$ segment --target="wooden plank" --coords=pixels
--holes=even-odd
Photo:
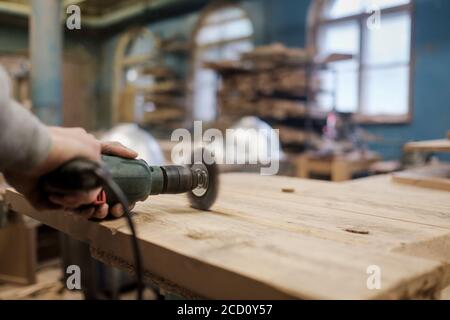
[[[450,191],[450,165],[445,164],[436,165],[428,166],[422,168],[416,169],[395,173],[392,177],[394,182],[418,186],[421,187],[441,190]]]
[[[339,182],[350,180],[354,174],[369,171],[372,164],[380,160],[379,156],[375,154],[371,154],[367,156],[362,156],[353,158],[345,157],[322,158],[307,154],[299,156],[296,162],[297,168],[297,176],[303,178],[308,178],[313,174],[330,175],[332,181]]]
[[[440,140],[421,141],[415,142],[410,142],[406,144],[405,143],[404,150],[406,152],[450,152],[450,140],[448,139],[442,139]]]
[[[152,277],[180,287],[201,297],[230,299],[235,298],[329,298],[333,299],[400,298],[434,296],[450,282],[450,257],[447,249],[450,242],[450,200],[447,193],[393,184],[386,177],[384,182],[358,184],[344,183],[340,184],[280,177],[265,177],[247,174],[227,174],[222,176],[221,193],[217,203],[210,212],[200,212],[190,208],[183,196],[159,196],[137,205],[135,219],[138,229],[145,270]],[[100,222],[86,221],[68,212],[37,212],[30,207],[20,194],[9,191],[5,197],[15,211],[22,212],[90,244],[107,262],[124,267],[132,265],[129,232],[123,219]],[[382,290],[369,290],[366,285],[368,275],[366,271],[369,265],[378,265],[382,271]],[[293,188],[293,193],[283,193],[282,188]]]

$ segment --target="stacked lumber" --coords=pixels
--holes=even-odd
[[[306,104],[308,93],[308,69],[312,61],[312,56],[306,49],[288,48],[280,44],[275,44],[258,48],[242,55],[240,61],[232,61],[226,60],[222,61],[205,63],[205,67],[216,71],[222,77],[222,84],[218,95],[221,108],[223,114],[244,115],[254,115],[282,120],[291,117],[304,117],[306,113]]]
[[[190,46],[188,42],[184,40],[176,38],[171,38],[167,39],[161,39],[160,46],[162,51],[166,54],[175,54],[173,53],[181,54],[185,54],[189,52]]]
[[[141,74],[153,77],[153,81],[152,85],[138,86],[135,88],[138,95],[142,96],[146,107],[141,120],[144,124],[150,124],[154,126],[160,125],[163,127],[179,127],[184,120],[186,115],[185,108],[185,85],[183,82],[172,69],[164,65],[150,65],[145,67],[141,70]]]
[[[313,57],[310,51],[300,48],[288,48],[281,44],[276,43],[268,46],[262,46],[242,55],[242,60],[251,62],[257,69],[273,69],[280,66],[300,67],[311,63]]]
[[[232,118],[236,119],[246,116],[257,116],[268,122],[271,126],[283,125],[285,129],[289,127],[289,134],[284,134],[281,140],[283,145],[290,144],[294,141],[302,147],[306,143],[304,123],[307,118],[312,118],[312,113],[308,106],[311,99],[311,81],[310,72],[314,64],[313,56],[308,49],[296,48],[288,48],[281,44],[273,44],[256,48],[252,51],[243,53],[238,61],[225,60],[205,63],[205,67],[218,73],[221,78],[221,85],[217,94],[222,118]],[[286,124],[293,121],[298,124]]]
[[[280,125],[282,126],[277,126],[273,129],[275,129],[279,130],[279,135],[280,141],[281,141],[286,144],[301,144],[305,143],[308,138],[309,140],[309,133],[305,132],[305,131],[293,129],[289,127]]]
[[[253,115],[263,118],[269,118],[279,120],[283,120],[290,117],[302,117],[306,115],[307,111],[306,104],[303,102],[273,98],[262,98],[255,101],[251,99],[242,98],[235,96],[226,97],[220,96],[220,99],[226,101],[226,105],[227,111],[223,113],[227,116],[239,117]]]
[[[275,99],[265,98],[261,98],[258,103],[259,111],[259,115],[266,117],[272,117],[279,120],[284,119],[290,117],[301,117],[305,115],[307,111],[306,106],[304,102],[299,102],[291,100]]]
[[[337,53],[333,53],[329,55],[315,60],[315,64],[320,66],[321,65],[323,66],[328,64],[330,63],[344,61],[350,60],[354,58],[354,55],[350,54]]]

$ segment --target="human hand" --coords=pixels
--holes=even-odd
[[[86,192],[77,192],[73,194],[63,196],[54,194],[48,194],[38,186],[40,177],[52,171],[73,158],[82,157],[98,162],[101,160],[101,153],[119,156],[127,158],[135,158],[137,154],[118,143],[102,143],[89,134],[84,130],[80,128],[70,128],[48,127],[52,142],[48,157],[44,162],[26,172],[10,170],[4,174],[9,183],[26,197],[35,208],[40,209],[52,209],[63,208],[77,211],[81,207],[83,209],[78,211],[83,216],[87,218],[93,217],[103,219],[109,212],[116,217],[123,215],[123,210],[121,206],[115,206],[110,210],[106,204],[98,207],[90,206],[86,207],[95,201],[101,189],[97,189]]]
[[[98,206],[90,205],[96,200],[101,189],[95,189],[90,191],[78,193],[71,195],[52,195],[48,198],[54,203],[73,210],[81,216],[88,219],[92,218],[103,219],[107,217],[108,213],[117,218],[123,216],[124,212],[123,208],[121,204],[116,204],[110,208],[108,204],[105,203]],[[101,142],[101,153],[105,155],[120,156],[118,157],[133,159],[137,157],[137,153],[134,151],[124,146],[118,142]],[[134,207],[134,203],[130,205],[130,211]]]

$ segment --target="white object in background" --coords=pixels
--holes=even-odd
[[[271,126],[257,117],[252,116],[244,117],[231,127],[235,141],[238,141],[238,145],[247,145],[245,159],[258,159],[258,163],[266,163],[283,160],[285,156],[281,149],[279,137]],[[255,141],[253,136],[250,132],[254,130],[259,133],[258,139]],[[262,150],[266,150],[268,152],[259,152]],[[277,150],[273,150],[275,146]]]
[[[119,124],[101,136],[101,141],[117,141],[129,148],[132,149],[138,153],[138,158],[146,161],[150,165],[164,165],[166,162],[161,148],[155,138],[136,124],[132,123],[126,123],[124,124]]]
[[[229,165],[238,164],[267,164],[275,161],[278,162],[286,157],[281,149],[279,137],[270,125],[256,117],[249,116],[241,119],[230,128],[223,132],[223,140],[219,141],[215,139],[212,143],[206,144],[210,150],[214,152],[215,157],[219,164],[225,164]],[[195,141],[194,150],[202,146],[201,141]]]

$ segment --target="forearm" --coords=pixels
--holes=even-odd
[[[48,155],[50,148],[51,140],[47,128],[33,115],[17,103],[12,100],[10,96],[10,84],[5,72],[0,66],[0,171],[15,170],[25,170],[30,169],[44,161]]]

